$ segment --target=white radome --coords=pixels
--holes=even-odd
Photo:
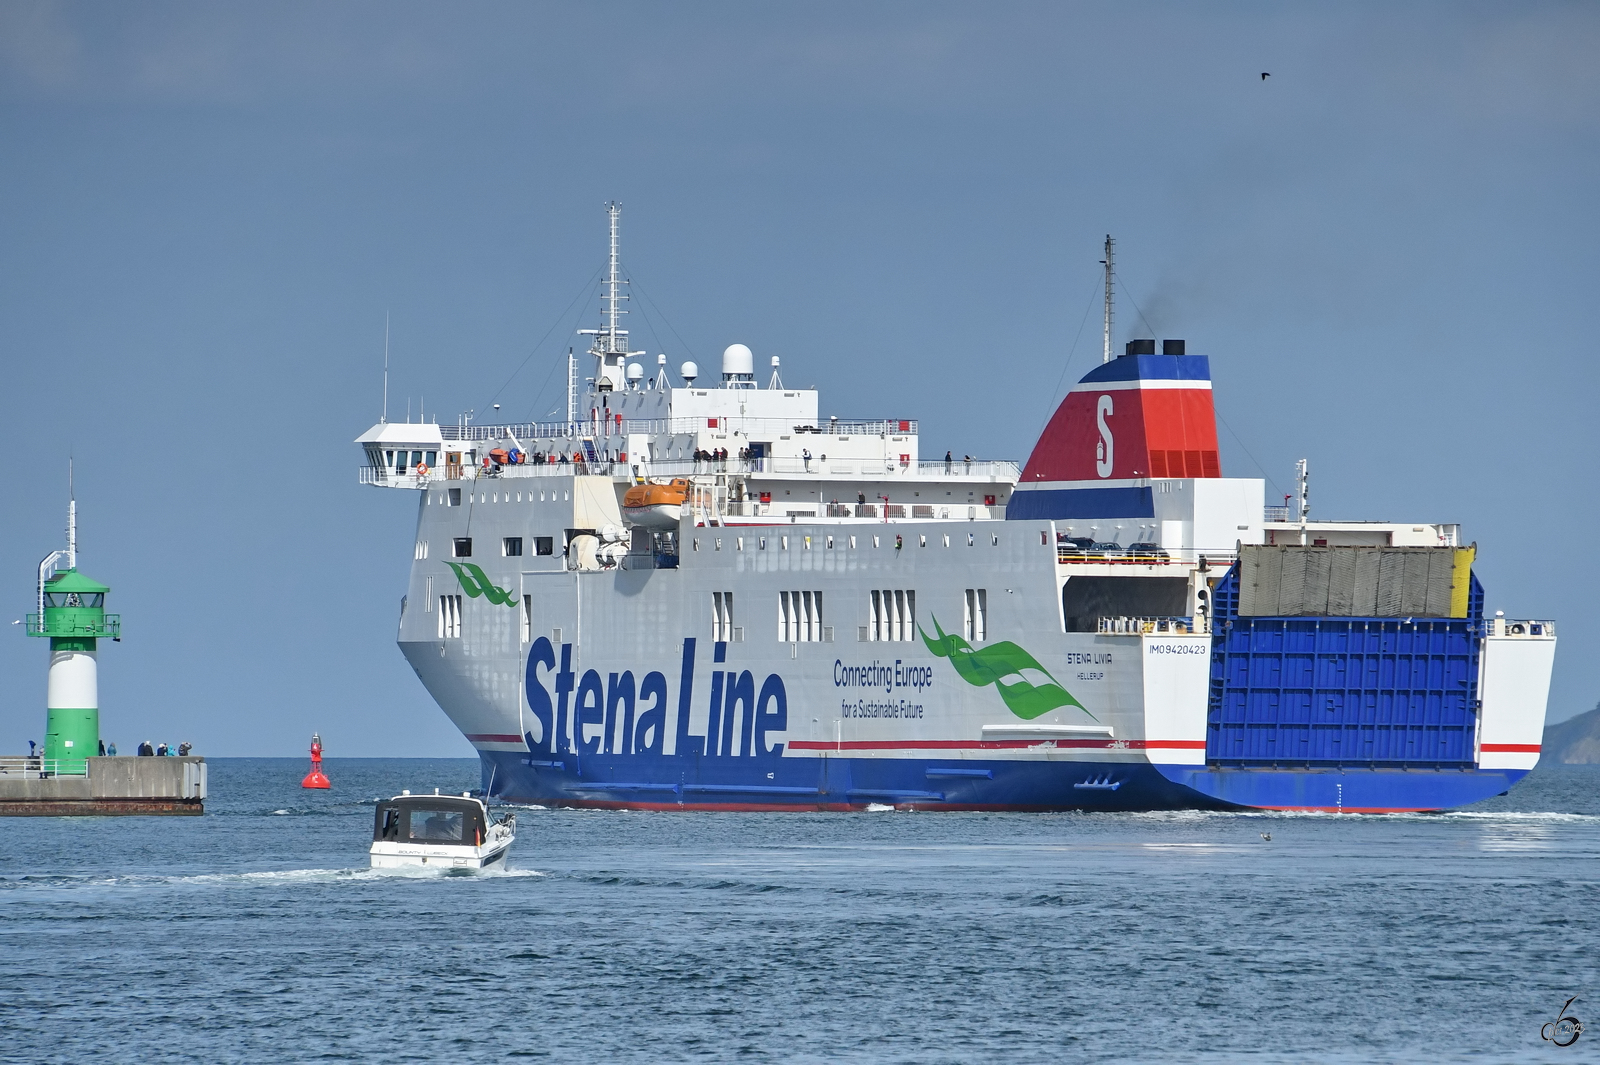
[[[752,350],[744,344],[736,343],[729,346],[724,350],[722,358],[722,371],[723,375],[739,374],[748,375],[753,373],[754,358]]]

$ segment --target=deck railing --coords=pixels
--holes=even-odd
[[[736,433],[748,438],[772,439],[799,434],[811,436],[863,436],[904,437],[918,434],[918,423],[916,419],[840,420],[803,425],[787,419],[728,416],[659,419],[622,419],[619,423],[614,415],[609,417],[586,417],[574,422],[537,422],[489,425],[438,425],[442,440],[461,442],[492,442],[511,438],[522,441],[589,438],[624,435],[693,435],[707,430]]]
[[[78,777],[87,776],[87,764],[81,759],[70,760],[48,759],[37,756],[0,756],[0,778],[12,778],[37,779],[56,776]]]
[[[1555,634],[1555,624],[1552,620],[1516,619],[1496,617],[1486,619],[1486,634],[1490,636],[1505,636],[1531,638],[1553,638]]]
[[[917,462],[918,476],[938,478],[947,476],[956,479],[982,479],[1015,483],[1020,477],[1020,468],[1017,463],[1007,460],[976,460],[954,459],[948,462],[941,460]]]
[[[1226,570],[1236,560],[1233,551],[1208,549],[1178,549],[1134,552],[1125,550],[1119,552],[1082,549],[1058,543],[1057,556],[1059,564],[1108,564],[1154,566],[1177,565],[1189,567],[1204,561],[1208,567],[1220,571]]]
[[[1141,616],[1111,617],[1103,616],[1098,619],[1098,633],[1105,634],[1190,634],[1204,632],[1204,627],[1197,627],[1195,618],[1182,616]]]

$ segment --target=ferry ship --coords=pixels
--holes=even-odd
[[[727,346],[714,382],[687,361],[673,380],[665,356],[630,349],[619,249],[620,208],[612,204],[602,326],[589,330],[592,377],[567,355],[567,413],[559,422],[490,425],[380,422],[362,435],[361,484],[413,492],[417,505],[414,558],[398,624],[398,645],[424,686],[481,755],[483,792],[510,801],[577,807],[750,810],[851,810],[877,805],[924,810],[1139,810],[1189,808],[1382,812],[1450,809],[1504,792],[1537,763],[1555,644],[1554,623],[1487,614],[1470,544],[1452,523],[1311,520],[1302,463],[1292,504],[1266,506],[1263,480],[1223,476],[1216,437],[1210,359],[1175,340],[1135,340],[1112,352],[1112,242],[1107,238],[1104,357],[1067,393],[1025,462],[921,454],[917,421],[890,410],[869,418],[822,417],[819,391],[785,386],[776,356],[762,382],[749,346]]]

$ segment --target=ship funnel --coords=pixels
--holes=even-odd
[[[1163,340],[1162,354],[1156,355],[1154,338],[1127,341],[1124,357],[1093,367],[1067,395],[1047,425],[1029,459],[1006,511],[1009,519],[1096,517],[1150,518],[1154,515],[1150,479],[1200,479],[1221,477],[1208,357],[1187,354],[1184,340]]]

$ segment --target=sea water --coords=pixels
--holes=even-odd
[[[530,1057],[563,1062],[1588,1061],[1600,1040],[1600,767],[1544,767],[1507,795],[1456,814],[1421,816],[1215,814],[652,813],[518,809],[519,834],[506,872],[478,875],[381,875],[366,868],[374,801],[403,790],[459,792],[479,784],[476,762],[461,760],[328,760],[331,792],[301,791],[301,761],[221,758],[210,762],[210,798],[203,818],[0,819],[0,1061],[491,1061]],[[1540,1030],[1568,997],[1597,1027],[1565,1051],[1540,1040]]]

